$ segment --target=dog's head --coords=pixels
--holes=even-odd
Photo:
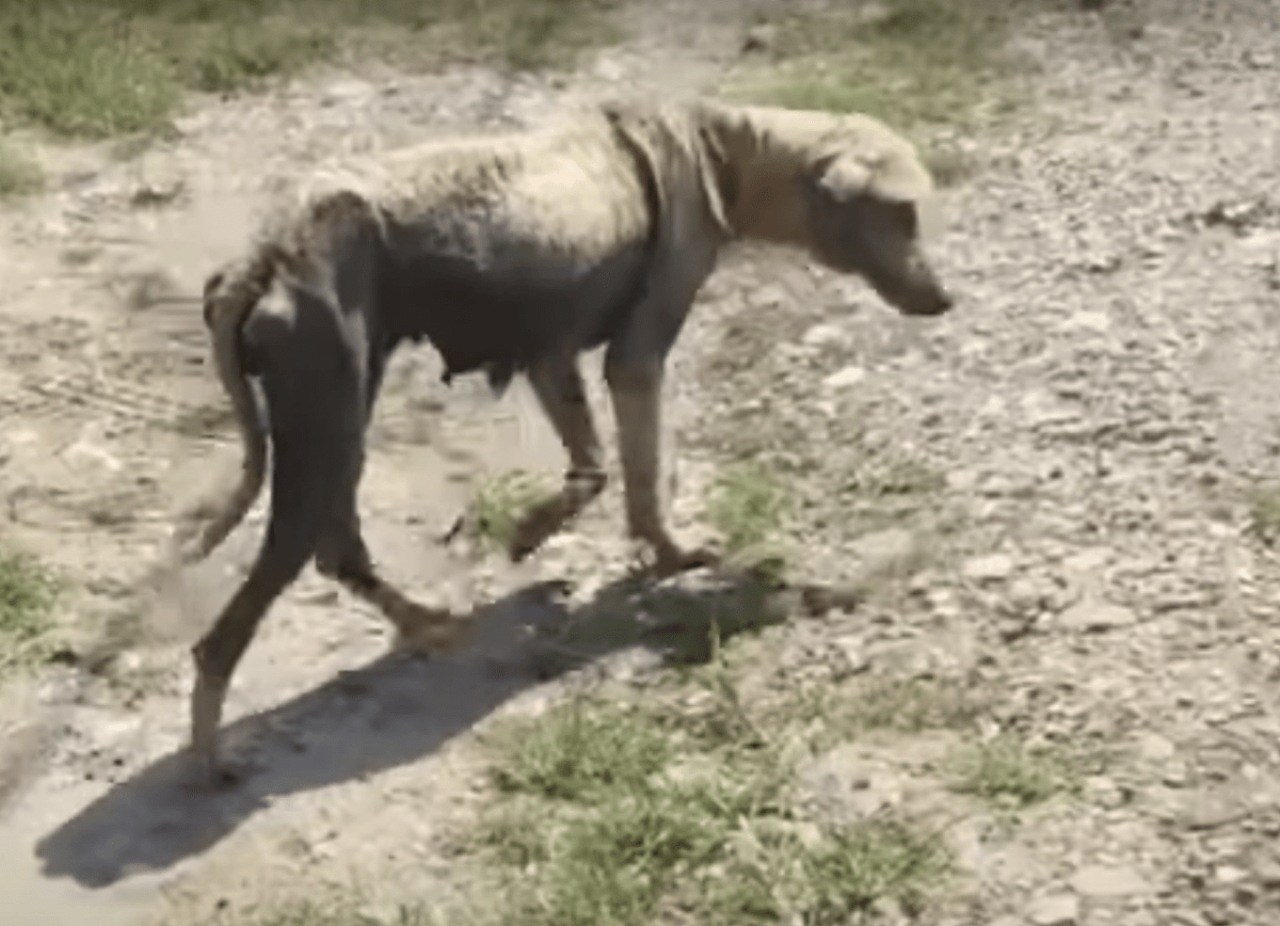
[[[811,251],[818,260],[837,271],[861,275],[882,298],[908,316],[936,316],[948,311],[954,300],[941,283],[925,255],[921,239],[934,192],[932,178],[910,143],[873,120],[862,117],[843,117],[838,131],[828,135],[800,178]]]

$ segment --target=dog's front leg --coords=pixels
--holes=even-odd
[[[718,559],[714,552],[703,547],[685,549],[671,535],[664,524],[659,496],[661,397],[664,364],[660,361],[636,368],[625,368],[606,359],[606,374],[618,427],[619,454],[623,476],[628,533],[651,546],[655,556],[654,571],[659,577],[715,563]]]

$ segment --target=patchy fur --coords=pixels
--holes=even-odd
[[[445,377],[483,371],[498,392],[518,373],[525,374],[570,457],[562,493],[533,510],[518,527],[509,554],[522,559],[591,502],[605,485],[602,454],[577,361],[580,352],[607,344],[604,370],[617,419],[628,531],[651,546],[660,572],[714,561],[711,552],[682,549],[664,527],[657,489],[661,386],[666,358],[722,248],[738,238],[798,247],[835,270],[862,275],[886,300],[908,315],[937,315],[952,305],[920,250],[918,206],[932,194],[932,181],[909,143],[873,118],[694,101],[659,106],[611,105],[535,131],[432,142],[321,171],[278,201],[246,258],[210,275],[204,301],[217,370],[235,410],[246,449],[243,480],[187,551],[192,561],[208,554],[243,517],[264,481],[267,444],[274,450],[271,518],[261,551],[245,581],[193,653],[198,675],[191,702],[195,750],[217,768],[216,732],[230,675],[269,606],[308,561],[381,608],[408,640],[429,648],[451,644],[457,632],[450,617],[413,603],[378,576],[361,538],[355,500],[364,456],[363,438],[388,358],[401,341],[427,339],[444,359]],[[252,376],[262,383],[267,413],[265,423],[249,385]]]

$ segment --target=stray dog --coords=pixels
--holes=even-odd
[[[533,509],[519,524],[508,554],[519,561],[584,509],[606,485],[601,449],[578,365],[579,353],[605,345],[604,373],[617,422],[628,531],[653,549],[656,572],[667,574],[715,560],[711,551],[683,548],[664,526],[658,496],[660,394],[666,358],[723,246],[741,238],[801,248],[835,271],[859,275],[904,315],[937,316],[953,305],[919,246],[919,214],[934,185],[911,143],[870,117],[694,101],[663,106],[607,105],[540,130],[424,144],[377,156],[316,177],[272,213],[245,257],[220,267],[204,283],[203,310],[218,375],[231,400],[245,450],[240,484],[187,539],[182,558],[189,563],[207,556],[241,520],[263,485],[269,443],[274,454],[270,518],[260,551],[246,579],[193,652],[197,676],[191,702],[192,748],[215,775],[222,773],[217,736],[225,694],[236,665],[271,604],[313,557],[319,571],[375,605],[397,627],[402,642],[427,650],[449,647],[458,637],[454,618],[409,600],[377,573],[362,537],[356,506],[367,426],[389,356],[402,341],[427,339],[442,356],[446,377],[482,371],[498,395],[517,374],[525,376],[565,448],[569,464],[560,493]],[[266,423],[250,381],[261,382]]]

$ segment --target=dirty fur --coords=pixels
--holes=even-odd
[[[580,512],[604,487],[603,456],[576,359],[581,352],[607,344],[604,368],[617,422],[628,531],[653,549],[656,570],[667,573],[715,561],[710,550],[683,550],[663,525],[657,490],[661,384],[667,358],[699,290],[725,246],[742,238],[799,248],[836,271],[859,274],[905,315],[938,315],[952,305],[918,245],[919,209],[932,196],[933,181],[909,142],[872,118],[695,101],[656,106],[611,104],[536,130],[436,141],[326,169],[278,196],[245,257],[210,275],[203,300],[218,375],[232,402],[245,450],[242,480],[185,550],[188,562],[207,556],[241,520],[265,481],[267,445],[274,447],[272,520],[253,571],[194,652],[198,676],[192,700],[193,744],[216,767],[216,729],[231,672],[270,604],[312,556],[322,571],[377,604],[406,638],[428,648],[449,645],[457,633],[450,617],[407,600],[376,574],[360,536],[354,496],[363,460],[363,437],[388,357],[399,343],[426,339],[441,354],[445,378],[480,371],[499,394],[516,374],[524,374],[570,457],[563,490],[528,513],[515,532],[509,555],[519,561]],[[265,418],[249,384],[254,377],[264,386]]]

